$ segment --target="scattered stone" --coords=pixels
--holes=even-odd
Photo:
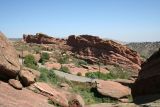
[[[20,82],[20,81],[13,79],[9,79],[9,84],[15,88],[21,90],[23,87],[21,83]]]
[[[131,94],[131,90],[127,87],[122,85],[119,83],[111,81],[98,80],[96,81],[97,83],[97,91],[101,94],[105,96],[109,96],[114,98],[119,99],[119,98],[127,96]]]

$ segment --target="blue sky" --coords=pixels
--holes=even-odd
[[[30,34],[34,34],[37,32],[42,32],[55,37],[66,37],[72,34],[78,35],[81,34],[88,34],[95,35],[99,36],[103,38],[109,38],[122,41],[160,41],[160,0],[0,0],[0,30],[8,36],[6,37],[22,37],[22,33]]]

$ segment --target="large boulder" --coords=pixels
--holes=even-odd
[[[80,55],[80,56],[90,63],[94,63],[98,61],[99,61],[105,64],[116,64],[124,67],[129,68],[136,70],[139,70],[140,68],[141,62],[140,55],[136,52],[128,48],[128,47],[121,44],[115,42],[111,40],[104,40],[99,38],[99,37],[88,35],[81,35],[76,37],[75,35],[70,35],[67,41],[67,44],[71,46],[72,48],[72,52],[73,52]],[[90,57],[93,59],[92,60],[88,60],[85,56]],[[97,58],[98,58],[97,61],[96,58]],[[101,60],[98,60],[99,58]],[[95,61],[94,59],[95,58]]]
[[[0,32],[0,77],[11,78],[15,78],[18,74],[18,73],[20,70],[20,65],[19,61],[18,56],[15,49],[14,48],[7,38],[5,37],[3,33]]]
[[[97,90],[101,95],[108,96],[114,98],[119,99],[123,97],[125,97],[131,94],[131,90],[127,87],[122,85],[119,83],[111,81],[98,80],[96,81],[97,83]]]
[[[139,73],[137,80],[135,81],[134,86],[132,90],[132,93],[134,97],[138,96],[155,94],[160,93],[160,87],[159,82],[160,84],[160,49],[156,52],[148,59],[142,64],[142,68],[140,72]]]
[[[24,86],[28,86],[36,81],[40,76],[40,72],[36,70],[31,69],[26,67],[25,67],[20,71],[19,76],[21,81]]]

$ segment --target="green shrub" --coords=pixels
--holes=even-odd
[[[82,76],[82,74],[83,73],[79,72],[78,71],[77,76]]]
[[[37,63],[34,58],[34,56],[30,54],[30,55],[25,56],[24,60],[24,64],[25,66],[33,69],[37,69],[38,67]]]
[[[79,60],[78,63],[80,65],[87,65],[88,63],[87,62],[83,60]]]
[[[132,71],[128,69],[125,69],[119,66],[116,66],[116,67],[110,70],[110,72],[114,78],[126,79],[130,78],[130,77],[132,73]]]
[[[39,68],[40,74],[41,72],[39,79],[39,81],[48,82],[48,70],[44,68]]]
[[[49,61],[50,56],[49,58],[49,54],[44,52],[44,53],[41,54],[41,58],[40,61],[43,65],[48,59]]]
[[[85,76],[90,78],[97,79],[107,80],[110,79],[115,79],[115,78],[112,74],[112,73],[105,74],[100,72],[89,72],[85,74]]]
[[[56,75],[55,74],[53,70],[48,70],[45,68],[40,68],[39,70],[41,74],[39,80],[40,81],[47,82],[56,83],[57,81]]]
[[[69,69],[68,68],[68,67],[63,66],[58,70],[65,72],[66,73],[70,73]]]
[[[69,61],[69,56],[65,54],[58,57],[60,58],[57,59],[60,64],[67,64]]]
[[[85,76],[90,78],[97,79],[107,80],[110,79],[116,79],[120,78],[121,79],[128,79],[131,75],[131,71],[126,70],[120,67],[115,67],[114,69],[110,70],[110,73],[106,73],[106,74],[99,72],[89,72],[85,74]]]

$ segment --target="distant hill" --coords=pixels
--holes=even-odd
[[[160,42],[134,42],[132,43],[126,44],[128,47],[138,52],[138,54],[139,52],[141,56],[146,59],[147,58],[150,56],[156,51],[160,48]]]

